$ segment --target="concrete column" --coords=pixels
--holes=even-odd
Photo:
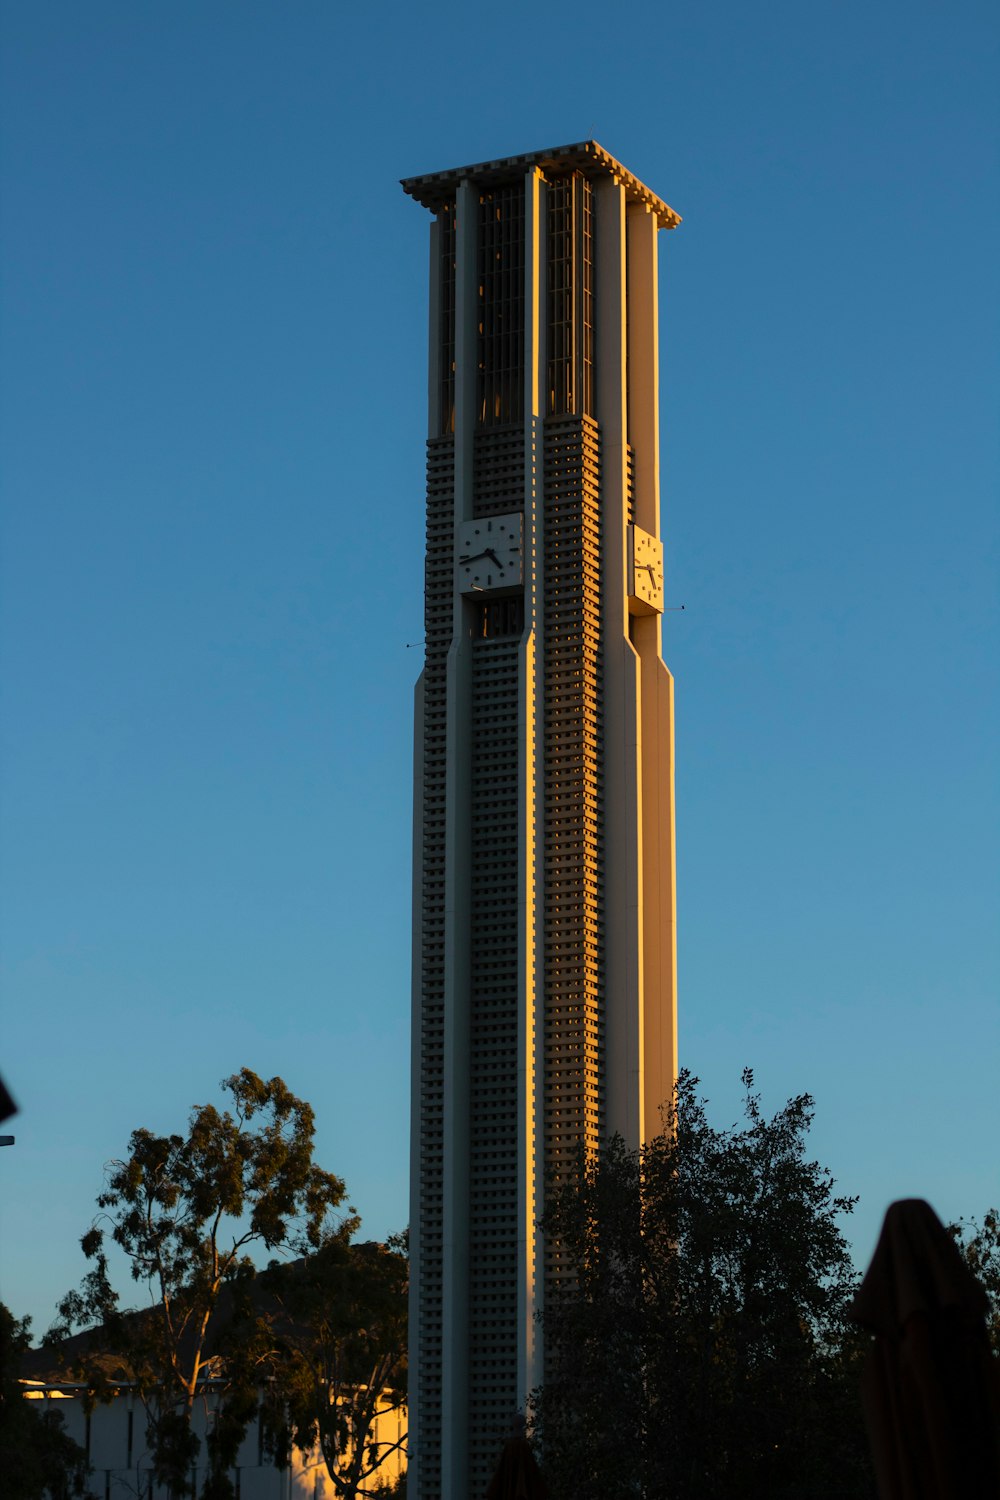
[[[641,1138],[648,1139],[661,1128],[660,1108],[672,1090],[677,1068],[673,728],[673,680],[661,658],[661,617],[656,614],[632,619],[632,641],[640,659],[640,793],[639,802],[641,850],[643,1011],[643,1085],[641,1101]],[[658,301],[657,221],[643,204],[630,204],[627,211],[629,355],[629,436],[633,448],[634,512],[636,523],[651,534],[659,536]]]
[[[641,862],[639,800],[639,761],[640,711],[638,658],[630,643],[627,592],[627,443],[626,200],[624,187],[609,177],[595,183],[595,294],[596,412],[601,431],[601,467],[604,705],[605,967],[608,980],[605,1001],[606,1074],[605,1131],[620,1133],[631,1147],[640,1144],[643,1080]]]
[[[470,842],[471,727],[469,722],[471,647],[463,597],[455,589],[453,635],[447,663],[447,768],[446,808],[444,1122],[444,1213],[442,1343],[442,1487],[444,1496],[462,1496],[467,1477],[469,1266],[468,1219],[469,1189],[469,1059],[471,847]],[[455,526],[472,515],[473,451],[476,412],[478,285],[476,267],[478,189],[466,179],[457,192],[455,498]]]
[[[423,1147],[422,1134],[421,1048],[423,1032],[422,1002],[423,860],[423,823],[424,675],[422,671],[414,691],[413,812],[413,878],[412,911],[410,1163],[408,1345],[408,1425],[409,1435],[408,1476],[415,1496],[419,1496],[419,1437],[420,1325],[421,1209],[420,1168]]]
[[[536,1316],[542,1299],[542,1253],[537,1224],[544,1192],[543,1122],[544,1052],[543,841],[535,835],[543,826],[541,769],[544,763],[544,696],[541,659],[543,538],[542,490],[544,459],[540,399],[544,389],[545,271],[544,186],[539,169],[533,168],[525,178],[525,339],[524,628],[519,655],[520,700],[519,705],[520,759],[518,782],[519,878],[518,1183],[518,1329],[517,1380],[518,1398],[522,1403],[541,1379],[541,1342]]]
[[[628,406],[629,440],[633,449],[634,520],[648,533],[659,535],[659,491],[658,354],[657,219],[645,205],[632,203],[628,207],[626,220],[628,264]]]
[[[644,987],[643,1028],[644,1071],[642,1107],[644,1140],[661,1131],[661,1106],[671,1094],[677,1074],[677,1018],[674,757],[674,686],[672,676],[656,651],[657,615],[635,620],[635,634],[641,662],[642,751],[643,963]]]

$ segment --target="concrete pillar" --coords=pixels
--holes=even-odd
[[[608,979],[605,1000],[606,1077],[605,1082],[605,1131],[620,1133],[631,1147],[641,1140],[641,1102],[643,1090],[641,848],[637,847],[639,782],[639,662],[630,642],[627,591],[627,420],[626,199],[624,187],[610,177],[595,183],[595,293],[596,413],[601,431],[601,475],[604,698],[605,968]]]

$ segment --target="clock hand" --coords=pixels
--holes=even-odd
[[[488,549],[478,554],[458,557],[461,565],[467,566],[485,558],[489,558],[497,568],[503,569],[503,565],[493,549]]]

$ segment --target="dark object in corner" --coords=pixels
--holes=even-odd
[[[850,1309],[850,1317],[876,1335],[862,1375],[862,1397],[881,1500],[970,1500],[974,1497],[1000,1496],[1000,1391],[997,1365],[989,1350],[985,1321],[988,1298],[932,1208],[924,1200],[912,1199],[891,1203],[869,1268]]]
[[[2,1080],[0,1078],[0,1122],[3,1122],[18,1112],[17,1106]]]
[[[494,1474],[485,1493],[485,1500],[546,1500],[548,1492],[525,1434],[525,1419],[519,1413],[512,1423],[511,1436],[506,1440]]]

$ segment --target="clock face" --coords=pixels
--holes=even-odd
[[[635,525],[630,525],[629,609],[632,614],[662,613],[664,606],[663,544],[660,540]]]
[[[463,594],[494,593],[520,587],[523,582],[523,520],[521,511],[459,523],[456,535],[456,585]]]

